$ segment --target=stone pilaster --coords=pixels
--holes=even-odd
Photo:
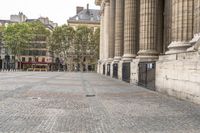
[[[193,34],[193,0],[173,0],[172,3],[172,41],[169,46],[168,45],[169,51],[165,53],[168,54],[178,53],[185,52],[191,45],[189,42],[190,39],[191,41]]]
[[[115,46],[114,48],[115,44],[115,8],[116,10],[115,5],[116,0],[110,0],[110,17],[109,22],[110,20],[109,30],[110,34],[109,32],[109,53],[108,58],[109,56],[109,61],[112,61],[114,57],[114,52]]]
[[[136,42],[137,44],[136,39],[137,39],[136,36],[137,32],[136,34],[137,29],[136,25],[137,26],[136,22],[137,24],[137,0],[125,0],[125,17],[124,22],[125,20],[124,25],[124,51],[123,60],[127,60],[130,61],[134,58],[135,58],[137,53],[136,52]]]
[[[114,60],[117,61],[121,60],[121,58],[123,55],[123,48],[124,32],[124,0],[116,0],[115,21],[115,55]]]
[[[140,39],[139,43],[140,45],[140,49],[138,53],[139,56],[136,58],[153,59],[158,58],[157,46],[162,44],[157,44],[158,25],[158,15],[160,11],[157,9],[159,9],[158,5],[160,0],[140,0]],[[160,34],[162,34],[161,32]]]

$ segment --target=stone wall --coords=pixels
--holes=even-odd
[[[138,59],[134,59],[131,63],[131,69],[130,82],[131,83],[135,85],[139,85],[138,84],[139,78],[138,80],[139,74],[139,67],[138,67],[140,60]]]
[[[200,104],[200,54],[197,52],[191,52],[187,53],[184,53],[169,55],[160,56],[158,63],[157,61],[156,72],[156,90],[163,93],[167,94],[171,96],[174,96],[180,99],[192,101],[192,102]]]

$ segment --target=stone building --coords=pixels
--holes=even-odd
[[[148,88],[180,98],[189,100],[200,104],[200,23],[200,0],[95,0],[95,3],[101,7],[101,29],[100,52],[100,58],[98,64],[98,73],[106,75],[135,84],[144,86]]]
[[[24,22],[29,18],[25,17],[27,16],[25,15],[21,12],[20,12],[16,15],[10,15],[10,21],[15,22],[22,23],[20,22]]]
[[[15,63],[15,56],[11,55],[11,51],[7,48],[5,46],[1,40],[0,45],[0,70],[3,69],[3,70],[18,69],[19,63],[21,63],[21,66],[23,70],[51,70],[51,68],[55,61],[54,60],[52,54],[49,50],[47,44],[46,38],[42,37],[37,37],[37,39],[31,42],[30,43],[30,48],[29,50],[25,50],[20,57],[22,62]],[[54,28],[58,26],[58,24],[48,19],[50,18],[46,17],[41,17],[37,19],[29,19],[21,12],[20,11],[18,15],[10,15],[10,20],[0,20],[0,26],[6,26],[9,24],[17,23],[28,22],[40,21],[46,28],[48,30],[51,32]]]
[[[76,7],[76,16],[75,14],[72,18],[71,16],[67,21],[67,24],[75,29],[79,26],[83,25],[89,27],[89,28],[93,28],[94,30],[100,27],[100,10],[92,9],[89,8],[89,4],[87,4],[87,8],[85,10],[84,7]]]
[[[91,9],[89,8],[89,4],[87,4],[87,8],[85,10],[84,7],[77,7],[76,10],[76,15],[68,19],[67,22],[70,27],[72,27],[76,30],[78,26],[87,26],[87,27],[92,29],[95,32],[98,27],[99,29],[100,25],[100,10],[95,9]],[[98,57],[95,56],[95,53],[89,52],[88,53],[90,54],[85,55],[84,67],[83,70],[86,71],[96,71],[97,65]],[[68,63],[67,65],[69,69],[69,71],[73,71],[80,70],[80,65],[81,64],[77,63],[77,56],[73,50],[72,49],[70,53],[68,56]]]

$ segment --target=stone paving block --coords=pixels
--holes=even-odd
[[[179,100],[154,92],[107,77],[95,74],[96,73],[71,73],[31,72],[15,72],[4,74],[0,73],[0,133],[81,133],[200,133],[200,106],[189,102]],[[93,94],[95,95],[87,98],[87,94]],[[12,85],[11,81],[15,81]]]

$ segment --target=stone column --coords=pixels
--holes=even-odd
[[[100,48],[99,55],[100,53],[99,57],[100,55],[100,60],[98,62],[98,71],[97,69],[98,73],[102,74],[103,72],[103,66],[105,55],[104,50],[105,52],[104,41],[104,7],[102,3],[101,8],[101,14],[100,29]]]
[[[110,2],[109,4],[108,0],[103,1],[105,2],[104,5],[104,53],[105,57],[104,60],[107,61],[108,60],[109,50],[109,27],[110,29],[109,25],[109,21],[110,17],[109,19],[110,15],[109,17],[110,6]]]
[[[137,31],[136,29],[137,23],[136,25],[137,21],[137,0],[125,0],[125,12],[124,16],[125,14],[124,23],[124,51],[123,60],[127,60],[131,61],[134,57],[135,58],[137,53],[136,52],[136,42],[137,44],[136,39],[137,39],[136,36],[137,33],[135,32]]]
[[[179,53],[185,52],[191,45],[189,42],[190,39],[191,41],[193,34],[193,0],[173,0],[172,3],[172,41],[168,47],[169,51],[166,52],[166,54],[170,54]]]
[[[104,45],[103,47],[104,43],[104,15],[102,10],[101,12],[101,16],[100,29],[100,60],[101,62],[104,58]]]
[[[116,0],[116,5],[115,20],[115,55],[114,60],[117,61],[121,60],[121,58],[123,55],[123,47],[124,31],[124,0]]]
[[[196,42],[200,39],[200,0],[194,0],[194,9],[193,11],[194,15],[193,13],[194,18],[193,19],[194,23],[193,28],[194,37],[193,38],[190,42],[192,46],[192,48],[191,46],[188,50],[187,48],[187,51],[197,51],[199,46],[195,44],[197,43]]]
[[[110,0],[110,17],[109,22],[110,20],[109,30],[110,28],[109,33],[110,31],[109,36],[109,53],[108,58],[109,56],[109,61],[112,61],[114,57],[114,50],[115,46],[114,48],[115,44],[115,0]]]
[[[157,44],[158,25],[158,20],[159,12],[161,12],[157,9],[159,9],[158,5],[160,0],[140,0],[140,42],[139,40],[140,49],[138,53],[139,56],[136,58],[153,59],[157,59],[158,57],[157,46],[162,44]],[[160,34],[162,34],[161,32]]]
[[[157,29],[156,33],[157,31],[156,37],[157,35],[157,40],[156,45],[157,43],[156,47],[157,45],[157,51],[159,54],[163,53],[163,47],[164,49],[163,43],[163,39],[164,27],[163,29],[164,25],[163,26],[164,22],[163,23],[164,19],[163,17],[164,11],[164,0],[159,0],[157,4],[157,14],[156,12],[157,16]],[[166,0],[169,1],[171,0]]]
[[[194,0],[194,34],[200,36],[200,0]]]
[[[164,33],[163,44],[163,48],[164,54],[168,49],[168,47],[171,42],[172,38],[171,39],[172,30],[171,32],[172,27],[171,29],[172,23],[172,7],[171,3],[172,5],[172,0],[167,0],[165,1],[164,14]]]

